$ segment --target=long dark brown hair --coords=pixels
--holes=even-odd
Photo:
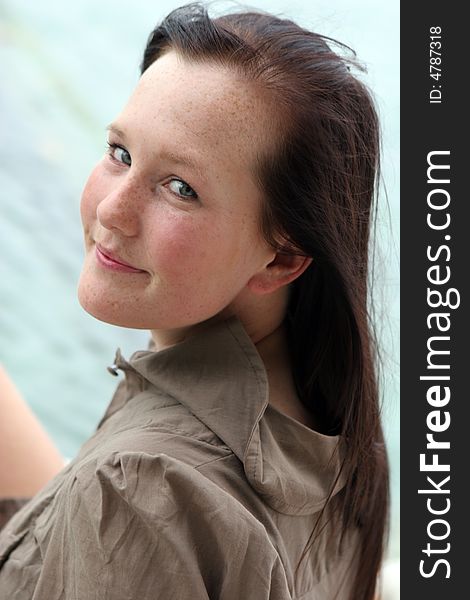
[[[314,257],[311,265],[291,286],[286,322],[294,378],[300,401],[321,420],[323,434],[341,434],[347,449],[342,467],[346,482],[339,506],[341,538],[352,526],[358,529],[360,542],[351,600],[371,600],[374,595],[388,530],[389,483],[387,458],[380,418],[377,378],[377,357],[368,281],[369,243],[379,171],[379,123],[368,88],[352,72],[359,67],[352,51],[340,43],[305,29],[290,20],[252,11],[229,14],[212,19],[203,5],[195,2],[173,11],[151,32],[140,68],[143,72],[168,49],[174,49],[187,60],[212,62],[229,68],[264,92],[275,107],[273,133],[277,141],[253,166],[253,173],[264,193],[261,227],[266,239],[279,250]]]

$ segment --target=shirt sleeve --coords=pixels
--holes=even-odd
[[[70,482],[63,514],[55,522],[43,560],[43,568],[34,596],[34,600],[44,600],[58,596],[78,600],[230,600],[287,600],[290,596],[281,562],[262,525],[235,499],[192,467],[163,454],[155,455],[136,453],[114,453],[105,461],[91,460],[84,465]]]

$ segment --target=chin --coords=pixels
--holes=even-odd
[[[148,325],[139,320],[126,317],[122,312],[118,313],[108,306],[98,306],[93,302],[88,302],[87,299],[82,299],[79,294],[78,300],[81,306],[89,315],[102,322],[115,326],[134,329],[152,329]]]
[[[179,329],[196,325],[214,317],[225,318],[234,312],[227,306],[194,306],[187,303],[178,304],[178,299],[163,297],[157,295],[150,301],[136,294],[131,296],[108,286],[91,271],[84,267],[78,283],[77,298],[82,308],[95,319],[108,324],[125,328],[152,330],[164,330]]]
[[[120,307],[118,302],[113,302],[104,291],[98,290],[93,286],[86,282],[86,278],[82,276],[79,281],[77,292],[77,296],[79,303],[84,310],[93,317],[98,320],[115,326],[138,329],[147,329],[146,325],[141,319],[136,318],[135,310],[132,311],[132,315],[127,314],[129,311],[124,310],[124,307]]]

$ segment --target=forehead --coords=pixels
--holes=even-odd
[[[124,119],[126,128],[136,130],[141,138],[150,141],[158,141],[162,135],[171,136],[171,141],[192,147],[199,153],[218,158],[228,158],[240,165],[250,166],[255,152],[262,149],[268,142],[269,120],[267,104],[255,87],[242,79],[233,71],[208,62],[195,62],[186,60],[173,51],[169,51],[153,63],[144,73],[119,118],[121,124]]]

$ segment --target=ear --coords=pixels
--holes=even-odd
[[[278,252],[273,260],[257,273],[248,281],[247,286],[254,294],[268,294],[290,283],[300,276],[311,264],[313,259],[309,257],[293,254]]]

